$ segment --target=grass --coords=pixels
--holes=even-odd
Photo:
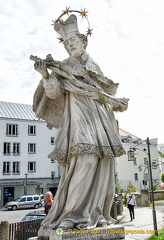
[[[153,235],[145,240],[164,240],[164,228],[158,231],[158,237],[157,235]]]
[[[157,199],[159,200],[154,200],[154,202],[159,201],[164,201],[164,199]]]

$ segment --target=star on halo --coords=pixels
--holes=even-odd
[[[50,25],[56,25],[59,21],[60,23],[60,18],[67,14],[68,15],[73,12],[81,14],[79,15],[83,17],[81,18],[85,17],[87,21],[89,26],[86,32],[86,36],[89,36],[87,35],[91,36],[93,29],[90,28],[90,25],[87,17],[88,17],[87,15],[88,11],[86,11],[85,7],[83,11],[82,8],[79,12],[79,10],[71,10],[70,7],[66,7],[66,9],[62,11],[62,14],[55,20],[56,21],[52,20],[53,23]],[[62,40],[63,39],[59,38],[60,42],[62,42]]]

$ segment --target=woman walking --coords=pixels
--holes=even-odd
[[[134,206],[136,206],[136,200],[134,194],[131,193],[131,189],[129,187],[127,190],[128,192],[126,196],[126,206],[129,210],[131,220],[132,222],[135,217],[134,214]]]

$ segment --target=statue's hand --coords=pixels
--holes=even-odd
[[[113,107],[113,111],[119,112],[123,112],[123,111],[127,110],[128,106],[128,102],[129,100],[130,99],[126,98],[122,97],[124,98],[117,98],[118,102],[119,103],[114,104]]]
[[[46,64],[44,61],[40,59],[41,60],[36,61],[34,65],[35,70],[39,72],[41,75],[42,73],[42,76],[43,78],[48,79],[49,78],[49,74],[47,69]]]

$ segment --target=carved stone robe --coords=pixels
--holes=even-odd
[[[55,196],[55,200],[48,215],[43,222],[39,232],[39,236],[49,236],[49,232],[51,228],[57,228],[63,220],[68,220],[73,222],[76,228],[81,229],[92,228],[96,227],[100,219],[105,219],[109,223],[111,222],[110,211],[113,200],[115,187],[114,186],[114,157],[118,157],[125,153],[120,140],[117,123],[114,116],[113,109],[118,110],[118,106],[108,103],[99,97],[98,89],[106,93],[114,96],[116,92],[118,85],[111,80],[104,77],[98,65],[85,53],[82,58],[86,65],[79,65],[70,57],[63,62],[71,71],[76,77],[76,81],[72,82],[52,72],[48,80],[42,79],[35,93],[33,107],[34,111],[38,117],[46,120],[48,128],[57,127],[59,132],[56,137],[55,148],[49,155],[49,158],[57,160],[59,164],[63,166],[62,173],[58,190]],[[84,78],[78,75],[82,70],[88,74],[89,78]]]

